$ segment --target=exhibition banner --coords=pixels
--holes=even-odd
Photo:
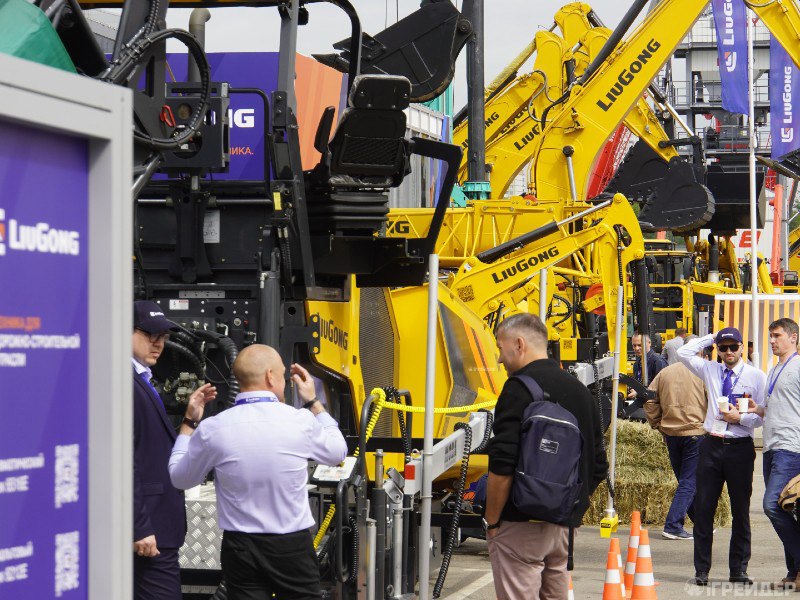
[[[712,0],[713,14],[717,37],[718,60],[722,91],[722,107],[731,113],[749,114],[749,103],[748,62],[746,9],[743,0]]]
[[[0,598],[46,600],[56,598],[70,600],[87,599],[88,483],[88,314],[88,180],[89,164],[88,141],[0,120],[0,181],[4,182],[0,197],[0,509]],[[94,322],[93,326],[103,328],[107,324]]]
[[[771,155],[772,159],[778,159],[789,153],[797,150],[800,146],[800,118],[794,108],[796,101],[800,99],[800,71],[780,44],[772,37],[770,45],[770,70],[769,77],[771,136],[772,144]]]

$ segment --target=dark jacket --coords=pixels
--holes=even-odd
[[[517,372],[533,378],[549,396],[550,400],[556,402],[575,416],[584,441],[580,470],[582,485],[580,499],[573,515],[572,525],[580,526],[584,514],[588,508],[590,496],[607,475],[608,463],[602,443],[602,429],[599,411],[588,388],[550,359],[544,359],[531,362]],[[489,447],[489,471],[499,475],[513,475],[518,461],[521,423],[524,410],[532,400],[530,394],[520,381],[509,379],[504,386],[496,405],[493,429],[494,436]],[[518,511],[509,498],[500,519],[511,521],[527,521],[530,517]]]
[[[653,381],[653,380],[659,372],[668,366],[666,360],[661,355],[656,353],[651,349],[647,354],[648,383]],[[633,367],[635,379],[643,383],[642,379],[641,358],[637,356]]]
[[[133,513],[134,527],[133,536],[134,542],[154,534],[158,548],[181,548],[186,534],[186,524],[184,494],[172,486],[168,470],[168,465],[176,434],[166,415],[161,401],[134,369],[133,377],[134,419],[134,498]]]

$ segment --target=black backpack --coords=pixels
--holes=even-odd
[[[582,483],[580,476],[580,463],[584,441],[576,418],[572,413],[555,402],[550,401],[535,380],[526,375],[511,376],[523,384],[533,399],[524,411],[521,427],[519,458],[511,491],[511,500],[518,510],[534,519],[569,526],[569,548],[568,569],[572,569],[572,552],[573,530],[571,519],[580,498]]]

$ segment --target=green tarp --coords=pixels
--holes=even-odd
[[[76,70],[66,50],[49,20],[39,8],[31,4],[26,0],[0,0],[0,52],[74,73]]]

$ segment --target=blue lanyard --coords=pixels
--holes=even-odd
[[[767,394],[769,397],[772,393],[779,377],[787,364],[796,356],[799,354],[796,351],[788,360],[784,362],[781,366],[780,370],[778,370],[773,380],[769,385]]]
[[[279,402],[278,397],[270,396],[265,397],[255,397],[241,398],[235,402],[235,406],[239,406],[245,404],[252,404],[264,402]]]
[[[732,382],[730,395],[728,396],[730,401],[730,397],[733,396],[733,391],[740,377],[744,370],[745,366],[746,365],[742,365],[742,367],[733,382]],[[725,372],[723,369],[722,376],[722,383],[724,383],[725,376]],[[734,374],[736,372],[731,369]]]

